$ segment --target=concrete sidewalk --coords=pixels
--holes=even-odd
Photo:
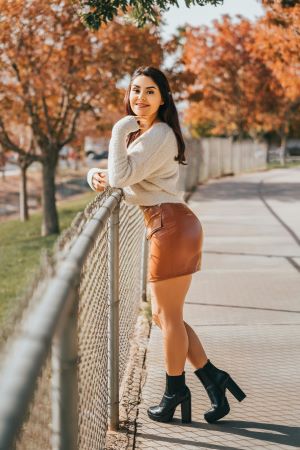
[[[255,450],[300,448],[300,326],[300,168],[259,172],[209,181],[194,193],[189,202],[191,208],[200,219],[204,230],[204,250],[202,271],[195,274],[185,303],[184,318],[197,332],[212,362],[230,373],[248,396],[240,404],[229,392],[227,396],[232,410],[225,418],[212,425],[204,421],[203,414],[210,406],[208,397],[187,361],[186,366],[186,381],[192,392],[192,424],[182,425],[180,419],[180,406],[176,410],[173,421],[167,424],[151,421],[147,415],[147,408],[160,402],[165,386],[165,372],[161,330],[153,324],[146,359],[147,377],[141,393],[142,400],[139,406],[135,450],[153,449],[202,449],[219,450],[248,449]]]

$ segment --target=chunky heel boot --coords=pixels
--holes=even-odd
[[[208,395],[211,402],[211,409],[205,412],[204,415],[205,420],[209,423],[212,423],[218,420],[228,414],[230,410],[230,406],[226,397],[212,379],[208,373],[206,366],[202,367],[204,368],[200,368],[195,371],[194,372],[199,379],[202,383]]]
[[[166,373],[166,385],[165,392],[159,405],[155,406],[149,407],[147,411],[149,417],[153,420],[161,422],[167,422],[171,421],[175,412],[176,408],[180,403],[181,407],[181,419],[182,423],[191,423],[191,394],[189,388],[185,384],[185,372],[183,372],[182,375],[176,376],[171,376]]]
[[[184,401],[181,404],[181,419],[182,423],[191,423],[191,395],[188,395],[188,398]]]
[[[240,402],[247,396],[229,375],[229,378],[226,384],[225,383],[225,388],[227,388],[236,399]]]
[[[201,368],[198,369],[194,372],[200,380],[206,390],[211,401],[212,408],[205,413],[204,417],[207,422],[212,423],[220,419],[229,413],[230,408],[225,392],[227,387],[233,395],[240,401],[244,399],[246,395],[233,380],[228,373],[217,368],[208,360],[206,364]]]
[[[228,373],[224,371],[219,369],[210,362],[209,358],[205,366],[210,376],[215,382],[219,387],[225,395],[226,387],[230,391],[233,396],[240,402],[247,396],[242,390],[235,382]]]

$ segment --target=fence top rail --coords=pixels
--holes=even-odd
[[[10,347],[6,353],[1,366],[0,379],[0,450],[10,448],[16,431],[22,424],[29,403],[33,394],[38,376],[50,349],[52,339],[58,328],[62,326],[73,303],[75,290],[77,286],[81,269],[96,238],[103,229],[115,209],[120,203],[122,195],[121,190],[113,192],[105,201],[86,224],[67,254],[57,260],[57,265],[54,275],[48,279],[43,296],[25,318],[21,325],[19,334],[12,343],[7,343]]]

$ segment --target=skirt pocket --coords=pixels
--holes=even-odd
[[[157,211],[153,212],[150,216],[145,219],[146,231],[146,237],[148,241],[151,238],[154,233],[163,227],[162,218],[162,212],[160,209]]]

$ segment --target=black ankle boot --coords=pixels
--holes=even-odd
[[[225,394],[226,388],[234,395],[237,400],[242,401],[246,396],[245,394],[234,381],[228,373],[215,367],[208,358],[207,362],[203,367],[198,369],[194,372],[200,380],[206,390],[211,401],[212,408],[205,413],[204,417],[207,422],[212,423],[220,419],[229,413],[230,407]]]
[[[166,373],[166,385],[165,392],[159,405],[155,406],[149,407],[147,411],[149,417],[153,420],[161,422],[168,422],[172,420],[176,408],[180,403],[181,407],[181,419],[182,423],[191,423],[191,394],[189,388],[185,384],[185,372],[183,372],[182,375],[176,376],[171,376]]]

